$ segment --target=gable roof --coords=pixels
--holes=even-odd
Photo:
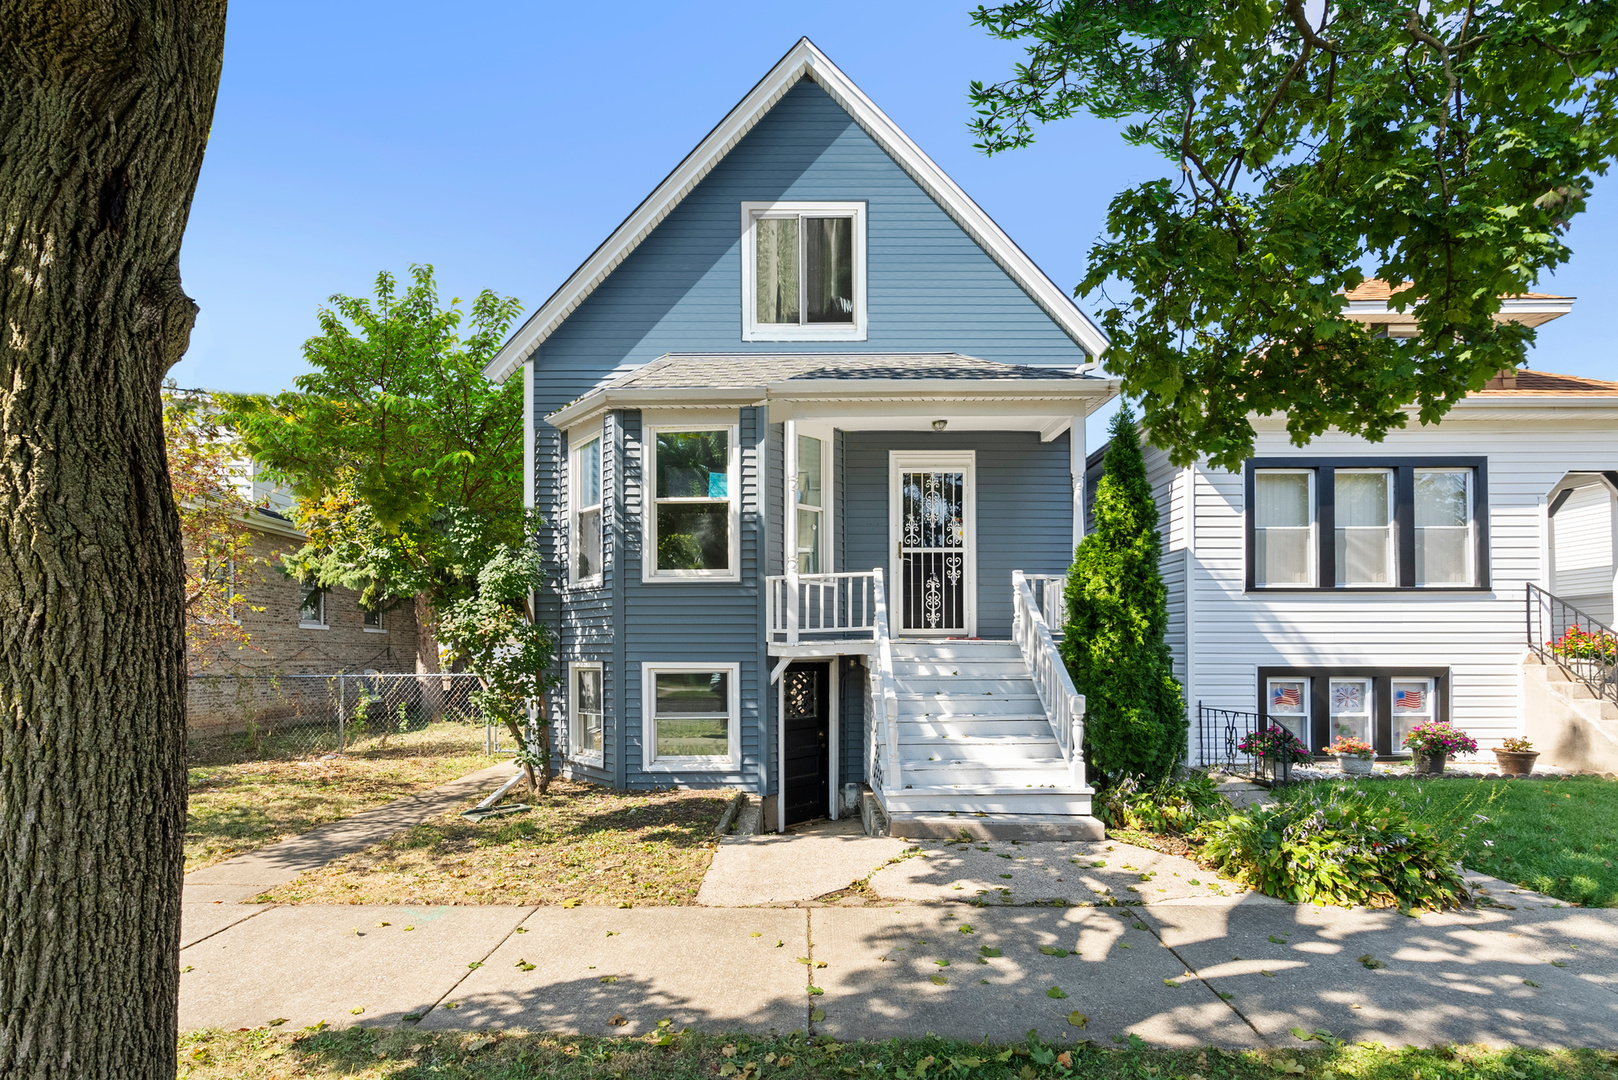
[[[1497,376],[1486,383],[1482,390],[1474,392],[1470,397],[1541,397],[1545,396],[1618,397],[1618,382],[1603,381],[1580,376],[1568,375],[1522,369],[1517,369]]]
[[[1028,294],[1076,344],[1095,359],[1109,344],[1100,330],[971,198],[806,37],[799,41],[507,341],[483,373],[493,380],[504,381],[666,217],[792,87],[805,77],[816,83]]]

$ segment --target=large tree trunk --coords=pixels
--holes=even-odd
[[[0,1078],[155,1078],[175,1075],[180,905],[186,789],[182,550],[160,425],[160,379],[185,350],[196,309],[179,285],[178,254],[213,112],[223,52],[224,0],[0,0]]]

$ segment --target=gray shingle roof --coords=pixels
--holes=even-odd
[[[645,388],[761,387],[782,381],[820,379],[850,380],[873,379],[975,379],[1080,380],[1092,378],[1072,370],[1004,364],[955,353],[930,354],[749,354],[668,354],[608,384],[606,389]]]

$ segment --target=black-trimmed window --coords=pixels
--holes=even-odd
[[[1322,753],[1339,734],[1369,741],[1380,758],[1410,754],[1401,745],[1406,734],[1418,722],[1450,718],[1450,672],[1442,668],[1343,667],[1258,667],[1257,672],[1257,696],[1262,714],[1300,737],[1314,753]]]
[[[1304,590],[1371,591],[1400,589],[1488,590],[1487,465],[1485,458],[1255,458],[1245,467],[1246,588],[1250,591]]]

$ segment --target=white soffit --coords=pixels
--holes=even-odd
[[[1109,344],[1100,330],[972,199],[807,38],[802,38],[524,324],[511,336],[483,373],[501,383],[557,328],[800,79],[808,77],[824,89],[1089,356],[1098,358]]]

